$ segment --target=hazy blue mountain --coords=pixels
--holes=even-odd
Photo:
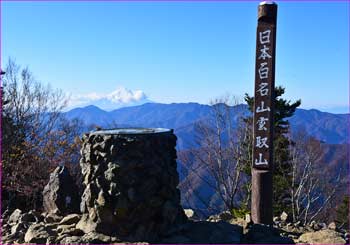
[[[146,104],[139,106],[118,109],[111,112],[110,114],[113,119],[120,123],[127,123],[133,126],[146,127],[163,127],[176,129],[183,126],[193,123],[198,120],[204,118],[208,117],[210,113],[210,106],[193,103],[178,103],[168,104],[150,103],[146,103]]]
[[[324,112],[318,110],[312,109],[310,110],[298,109],[294,115],[289,120],[294,131],[303,130],[307,132],[318,139],[330,144],[349,143],[349,114],[335,114]]]
[[[110,117],[109,113],[103,110],[96,106],[92,105],[84,107],[73,109],[65,113],[66,118],[71,119],[79,118],[80,119],[87,125],[95,124],[100,125],[107,125],[106,123],[110,121]]]
[[[82,119],[86,125],[95,124],[104,127],[109,127],[112,125],[123,126],[127,125],[137,127],[162,127],[174,129],[179,139],[178,143],[180,149],[186,148],[192,145],[193,141],[193,131],[194,123],[203,120],[210,120],[212,113],[212,106],[195,103],[175,103],[169,104],[151,103],[147,103],[142,105],[122,108],[108,112],[101,109],[95,106],[89,106],[81,108],[76,108],[65,113],[68,119],[78,118]],[[288,119],[294,132],[301,129],[305,130],[307,133],[327,143],[334,144],[345,143],[349,143],[349,114],[334,114],[320,111],[313,109],[309,110],[297,109],[295,115]],[[234,116],[234,122],[237,123],[237,119],[243,115],[250,115],[246,105],[240,105],[231,108]]]
[[[179,159],[181,159],[181,155],[186,154],[186,149],[196,147],[195,130],[195,126],[196,122],[203,121],[207,122],[212,119],[212,107],[208,105],[203,105],[195,103],[177,103],[169,104],[147,103],[142,105],[122,108],[108,112],[101,109],[95,106],[90,106],[74,109],[65,113],[66,117],[70,119],[79,118],[87,125],[98,125],[102,127],[162,127],[174,129],[178,138],[177,145]],[[347,145],[349,137],[349,114],[335,114],[323,112],[314,109],[310,110],[298,109],[293,117],[289,118],[293,132],[300,130],[304,130],[309,134],[325,142],[322,153],[318,162],[321,171],[325,171],[335,178],[339,172],[345,171],[344,174],[349,172],[348,162],[349,158]],[[178,160],[178,170],[181,181],[180,187],[182,196],[182,202],[185,207],[195,208],[197,211],[204,207],[201,202],[197,200],[195,196],[185,184],[189,182],[186,164]],[[205,197],[205,200],[212,202],[218,202],[219,198],[215,196],[213,191],[199,180],[190,180],[191,189]],[[238,117],[251,115],[246,105],[241,105],[229,108],[233,117],[233,126],[237,126]],[[340,197],[346,192],[345,187],[338,192]],[[342,186],[348,186],[348,180],[343,180]],[[220,206],[220,202],[216,205]]]

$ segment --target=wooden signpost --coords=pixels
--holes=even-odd
[[[258,18],[256,52],[254,109],[253,132],[253,157],[252,180],[252,196],[251,209],[252,221],[255,223],[268,224],[272,224],[272,215],[273,185],[272,181],[273,167],[273,129],[274,95],[275,69],[276,26],[277,12],[277,5],[273,2],[261,2],[258,8]]]

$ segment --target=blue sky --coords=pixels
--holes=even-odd
[[[258,2],[7,2],[1,1],[1,65],[5,65],[10,56],[18,63],[28,67],[40,81],[46,82],[69,93],[83,94],[94,93],[106,94],[121,86],[134,90],[141,90],[153,101],[166,103],[177,102],[192,102],[207,103],[211,99],[227,93],[243,97],[244,93],[252,94],[254,87],[254,76],[256,21]],[[276,85],[286,86],[286,98],[293,100],[302,99],[302,108],[314,108],[326,111],[341,113],[348,112],[349,96],[349,2],[287,2],[277,1],[279,6],[278,15],[276,60]]]

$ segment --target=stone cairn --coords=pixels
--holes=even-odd
[[[86,233],[94,231],[118,237],[128,241],[154,241],[171,229],[186,222],[187,218],[180,204],[180,193],[178,188],[179,178],[176,167],[176,137],[172,130],[162,129],[137,129],[100,130],[83,136],[83,143],[81,151],[82,157],[80,161],[85,189],[82,198],[80,209],[83,215],[77,227]]]

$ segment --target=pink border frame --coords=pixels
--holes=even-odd
[[[0,0],[0,68],[2,68],[1,58],[2,56],[2,41],[1,37],[2,29],[2,2],[151,2],[149,3],[156,2],[256,2],[257,4],[261,1],[253,0],[101,0],[103,1],[95,0]],[[2,144],[2,84],[2,79],[0,75],[0,107],[1,105],[0,112],[1,110],[0,119],[0,215],[1,217],[2,199],[2,150],[1,152]],[[350,0],[304,0],[306,1],[300,0],[281,0],[277,2],[348,2],[348,10],[350,14]],[[349,98],[348,125],[350,129],[350,66],[349,69],[348,75],[349,83],[349,88],[348,86]],[[350,159],[350,132],[348,138],[348,159]],[[2,240],[2,222],[0,222],[0,245]],[[348,60],[350,65],[350,46],[349,49],[349,54]],[[350,41],[350,30],[348,30],[349,39]],[[350,160],[349,162],[349,169],[350,167]],[[350,185],[349,188],[350,193]]]

